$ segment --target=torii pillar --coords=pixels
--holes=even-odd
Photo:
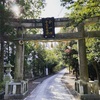
[[[14,77],[15,81],[19,81],[23,80],[23,76],[24,62],[24,44],[21,42],[24,42],[20,40],[16,42],[16,54],[15,67],[15,79]]]
[[[23,76],[24,62],[24,47],[23,40],[16,40],[16,55],[15,64],[15,68],[14,81],[10,83],[6,83],[6,85],[5,90],[6,88],[5,93],[5,97],[4,95],[5,100],[9,100],[8,99],[10,100],[17,99],[23,99],[23,98],[28,91],[28,81],[27,80],[23,80]],[[18,35],[19,35],[22,34],[23,30],[19,29],[18,30]],[[16,37],[18,38],[20,36]]]
[[[78,28],[78,32],[82,35],[83,38],[78,40],[78,52],[79,62],[79,66],[80,78],[80,82],[82,83],[80,83],[83,90],[82,89],[83,93],[83,94],[87,94],[88,92],[88,85],[87,84],[89,80],[88,73],[87,59],[86,54],[86,47],[84,35],[85,35],[84,27],[84,23],[80,23],[82,24],[79,24]]]
[[[16,43],[16,53],[15,66],[15,78],[14,76],[15,81],[19,81],[23,80],[23,76],[24,62],[24,44],[23,40],[17,40]],[[20,26],[17,30],[17,37],[18,39],[20,35],[22,35],[23,31],[21,27]],[[22,37],[22,38],[23,38],[24,37]]]

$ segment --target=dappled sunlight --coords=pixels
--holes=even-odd
[[[59,75],[53,81],[51,85],[49,86],[47,91],[49,91],[49,97],[50,95],[50,94],[52,99],[49,100],[75,100],[75,99],[73,99],[73,96],[71,94],[70,91],[65,87],[65,84],[64,84],[61,82],[61,79],[63,74],[61,75],[61,73],[63,73],[63,72],[59,73]],[[45,100],[44,98],[43,100]],[[48,93],[48,92],[47,93]]]
[[[21,9],[19,5],[17,4],[12,4],[10,9],[13,13],[15,17],[19,17],[21,13]]]
[[[21,12],[22,8],[17,2],[17,0],[7,0],[6,3],[9,9],[12,13],[14,16],[14,17],[19,18],[21,16]]]
[[[55,75],[49,78],[44,81],[42,82],[44,83],[42,83],[32,92],[30,96],[23,100],[75,100],[73,96],[70,92],[65,86],[66,85],[62,83],[61,79],[64,73],[63,70],[62,72]]]
[[[73,97],[70,93],[68,89],[65,89],[65,88],[64,84],[60,83],[58,82],[60,82],[58,77],[58,80],[56,77],[56,81],[52,84],[54,85],[51,85],[48,89],[49,92],[52,96],[52,100],[54,99],[55,100],[65,100],[65,98],[68,98],[66,100],[68,99],[69,100],[75,100],[71,98],[73,98]],[[57,83],[58,83],[58,84],[57,85]],[[59,92],[59,90],[60,90],[60,91]]]

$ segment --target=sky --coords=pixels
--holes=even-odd
[[[64,17],[66,10],[62,5],[61,7],[61,3],[60,0],[46,0],[46,6],[44,10],[43,9],[41,17],[43,18],[48,17],[52,17],[59,18]]]

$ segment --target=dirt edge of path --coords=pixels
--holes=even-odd
[[[73,79],[71,78],[72,74],[68,73],[65,73],[62,78],[61,80],[63,84],[64,83],[67,88],[69,89],[70,93],[74,96],[76,100],[80,100],[80,96],[77,92],[77,90],[76,92],[74,88],[75,88],[74,82],[75,84],[75,79]],[[68,78],[65,77],[69,77],[71,81],[66,81],[68,82],[64,81]],[[74,84],[71,83],[72,81],[73,83]]]

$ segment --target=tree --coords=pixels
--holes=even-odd
[[[25,45],[25,66],[24,73],[26,74],[27,72],[27,75],[31,73],[29,72],[32,71],[34,75],[34,77],[38,76],[42,76],[45,75],[45,68],[46,64],[45,59],[46,58],[45,49],[43,45],[41,45],[41,42],[35,42],[31,41],[33,42],[27,42]]]
[[[69,17],[73,19],[74,20],[73,25],[76,26],[83,21],[88,18],[99,16],[100,16],[100,12],[99,8],[100,10],[100,5],[99,0],[94,0],[96,1],[92,0],[61,0],[61,5],[67,8],[68,9],[72,10],[71,11],[69,15]],[[87,51],[89,55],[94,56],[92,55],[96,54],[97,56],[99,51],[96,51],[97,50],[100,49],[95,45],[98,45],[99,38],[96,38],[92,39],[86,39]],[[100,26],[99,22],[97,22],[95,23],[91,25],[91,24],[87,26],[85,26],[85,30],[90,31],[96,31],[100,30]],[[91,51],[91,50],[94,51],[95,51],[97,52],[93,53]],[[89,54],[89,50],[90,50],[90,54]],[[89,56],[88,57],[89,59]]]
[[[39,76],[44,76],[45,74],[45,69],[46,65],[45,58],[46,58],[45,49],[41,43],[42,42],[34,42],[34,46],[33,57],[33,63],[32,61],[33,67],[32,66],[33,70],[33,73]]]
[[[1,71],[0,76],[0,84],[3,80],[3,74],[4,70],[3,65],[4,67],[3,63],[4,65],[4,43],[3,36],[6,35],[10,35],[12,37],[16,37],[17,29],[10,26],[9,25],[9,21],[10,23],[11,19],[16,18],[21,20],[21,18],[35,18],[39,17],[40,12],[41,14],[41,10],[45,5],[45,1],[43,0],[44,1],[38,0],[33,0],[35,1],[31,0],[30,1],[26,0],[11,0],[7,1],[9,0],[4,1],[6,0],[1,0],[0,3],[0,41],[1,39],[0,44],[0,48],[1,46],[0,51],[0,73]],[[14,65],[14,62],[12,62],[13,58],[14,57],[10,57],[9,61],[10,60]],[[12,46],[9,45],[9,41],[7,41],[8,48]],[[15,14],[16,12],[16,15],[20,14],[19,19],[17,15],[16,17]],[[20,7],[17,9],[15,9],[15,7]],[[18,9],[19,11],[20,9],[21,13],[19,13]],[[13,43],[12,43],[12,44],[16,45]],[[16,10],[18,11],[13,11]],[[9,51],[8,54],[9,56]],[[13,54],[12,56],[14,56]]]
[[[99,71],[100,61],[100,51],[99,53],[100,49],[100,45],[99,47],[100,41],[100,39],[98,38],[89,38],[87,39],[86,39],[87,53],[88,62],[89,70],[89,74],[91,79],[93,80],[98,78],[99,79],[99,83],[100,85],[100,80],[99,76],[100,70]],[[93,73],[94,70],[94,75]],[[95,73],[96,71],[96,75]],[[96,78],[96,76],[97,76],[97,77]]]
[[[53,73],[53,68],[57,65],[59,60],[58,56],[55,51],[54,49],[50,50],[46,49],[46,57],[45,58],[46,66],[49,70],[49,74]]]
[[[3,81],[3,76],[4,70],[3,66],[4,52],[4,43],[3,39],[4,29],[4,18],[3,20],[4,14],[4,10],[5,12],[4,5],[4,1],[0,1],[0,38],[1,36],[0,47],[1,47],[0,50],[0,83],[4,82]],[[2,84],[0,84],[0,90],[2,90]],[[1,13],[2,13],[2,14],[1,15]]]
[[[99,0],[94,0],[96,1],[92,0],[61,0],[63,6],[65,6],[68,10],[69,8],[71,12],[70,12],[69,16],[73,21],[73,26],[76,26],[77,27],[80,23],[86,19],[93,17],[98,17],[96,16],[100,17],[100,12],[99,8],[100,10],[100,5]],[[100,39],[98,38],[87,38],[86,41],[87,51],[86,49],[88,61],[89,65],[91,62],[94,62],[95,57],[99,59],[100,58],[99,55],[100,57],[99,50],[100,52],[99,45]],[[96,31],[100,30],[100,23],[98,22],[96,22],[96,23],[88,25],[85,26],[85,30],[88,31]],[[96,67],[94,69],[96,68],[99,63],[93,65]],[[91,68],[89,68],[89,73],[90,71],[90,69],[93,69]]]
[[[6,34],[8,30],[9,33],[9,28],[7,24],[6,26],[6,23],[8,20],[7,16],[9,16],[9,12],[5,7],[5,2],[6,1],[2,0],[0,2],[0,73],[1,71],[0,76],[0,83],[4,82],[3,81],[4,67],[4,36],[3,38],[4,34]],[[1,87],[2,87],[2,86],[1,85]]]
[[[99,8],[100,10],[100,5],[99,0],[94,0],[96,1],[92,0],[61,0],[62,4],[61,5],[66,7],[66,8],[71,10],[70,17],[72,18],[76,25],[86,19],[91,17],[100,16],[100,12]]]

